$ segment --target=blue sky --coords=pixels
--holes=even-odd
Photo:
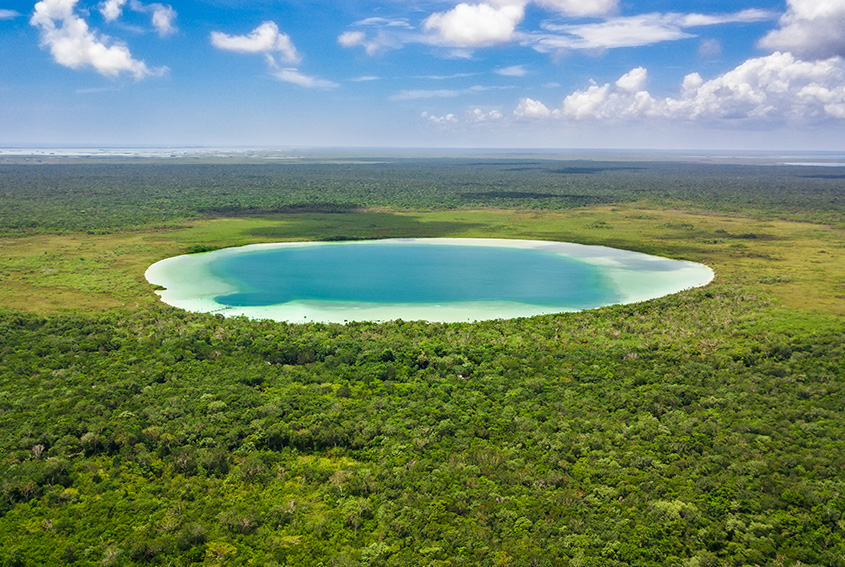
[[[0,2],[0,145],[137,145],[637,148],[844,150],[845,138],[845,0],[687,0],[500,0],[264,1],[212,0],[174,3],[133,0],[44,0]]]

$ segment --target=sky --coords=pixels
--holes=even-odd
[[[275,1],[205,0],[168,3],[139,0],[43,0],[36,2],[0,0],[0,146],[84,146],[597,148],[845,151],[845,0],[395,0]]]

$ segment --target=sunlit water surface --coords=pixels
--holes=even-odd
[[[338,322],[357,320],[418,319],[449,322],[525,316],[585,309],[653,298],[708,283],[714,274],[707,266],[603,247],[540,241],[477,239],[395,239],[376,241],[333,243],[284,243],[249,246],[170,258],[150,266],[146,275],[149,282],[167,288],[159,294],[164,302],[184,309],[296,322],[311,321]]]

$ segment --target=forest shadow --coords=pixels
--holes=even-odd
[[[635,171],[647,169],[643,167],[631,166],[621,166],[617,167],[611,166],[582,166],[580,167],[568,167],[559,169],[547,170],[551,173],[566,175],[581,174],[595,174],[607,172],[622,171]]]
[[[482,223],[446,221],[422,221],[410,216],[379,212],[356,212],[352,213],[309,213],[272,215],[271,219],[281,221],[277,226],[268,226],[252,228],[246,233],[252,236],[271,239],[307,239],[319,241],[368,240],[388,238],[429,238],[447,236],[452,236],[482,227]]]
[[[797,175],[796,177],[807,179],[827,179],[838,180],[845,179],[845,174],[808,174],[804,175]]]
[[[210,215],[214,217],[239,217],[261,215],[317,213],[334,214],[353,213],[362,207],[356,203],[322,202],[320,203],[295,203],[268,207],[232,205],[228,206],[202,207],[197,209],[201,214]]]
[[[475,200],[489,201],[496,203],[501,200],[557,199],[560,205],[577,206],[581,206],[595,204],[602,204],[614,202],[618,199],[598,195],[562,194],[521,191],[487,191],[485,192],[466,192],[459,194],[463,198]]]

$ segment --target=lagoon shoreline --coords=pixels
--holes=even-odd
[[[702,264],[665,258],[601,246],[549,241],[472,238],[408,238],[341,242],[288,242],[256,244],[168,258],[155,263],[146,270],[145,277],[150,283],[165,288],[157,292],[164,303],[193,312],[221,313],[227,316],[245,316],[255,319],[267,319],[297,323],[310,322],[343,323],[351,321],[420,320],[449,323],[524,317],[582,310],[565,305],[553,306],[534,305],[510,301],[487,301],[420,303],[384,303],[312,300],[296,300],[281,304],[243,307],[223,305],[215,299],[236,292],[236,286],[214,275],[211,268],[212,263],[228,256],[275,249],[323,246],[385,245],[389,244],[494,247],[542,251],[591,265],[599,270],[617,291],[617,300],[592,307],[639,302],[706,285],[712,281],[715,275],[712,269]]]

